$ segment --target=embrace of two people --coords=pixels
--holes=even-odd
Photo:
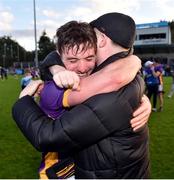
[[[147,123],[151,108],[150,102],[147,97],[143,95],[144,91],[144,82],[138,72],[141,67],[141,63],[137,56],[132,55],[133,49],[133,45],[136,33],[135,21],[130,17],[124,14],[114,12],[105,14],[88,24],[83,22],[71,21],[58,28],[56,35],[57,37],[57,47],[56,51],[50,53],[41,64],[41,77],[45,81],[43,89],[40,92],[40,101],[38,105],[32,97],[35,93],[42,82],[41,80],[32,81],[20,94],[19,100],[13,106],[12,113],[14,119],[22,132],[35,148],[43,153],[43,157],[39,173],[41,178],[66,178],[74,174],[76,178],[90,179],[105,178],[149,178],[149,139]],[[58,173],[64,166],[66,170]]]

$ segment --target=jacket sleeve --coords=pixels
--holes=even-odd
[[[49,70],[49,67],[55,65],[65,66],[64,65],[60,57],[57,53],[56,51],[52,51],[52,52],[48,54],[45,58],[40,64],[39,66],[41,78],[42,80],[47,81],[52,80],[52,75]]]
[[[129,99],[128,99],[123,96],[127,94],[124,90],[119,93],[110,93],[97,95],[91,98],[84,103],[79,105],[75,107],[71,110],[63,114],[60,118],[55,121],[52,120],[44,114],[38,106],[30,96],[26,96],[18,100],[14,105],[12,111],[13,117],[19,127],[23,133],[33,146],[40,151],[57,151],[63,156],[67,156],[93,144],[108,136],[112,133],[116,131],[120,131],[127,128],[130,128],[130,120],[132,116],[133,110],[138,107],[140,100],[140,95],[139,91],[135,91],[130,97],[134,98],[133,105],[130,105]]]

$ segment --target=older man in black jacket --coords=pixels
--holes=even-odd
[[[66,157],[71,154],[74,158],[76,167],[75,168],[75,178],[149,178],[148,134],[148,129],[146,125],[137,132],[133,132],[129,122],[132,117],[133,111],[139,106],[144,90],[144,83],[141,77],[138,74],[132,82],[118,91],[110,93],[97,95],[92,97],[82,104],[75,107],[70,111],[61,116],[58,120],[53,122],[47,117],[44,114],[30,96],[25,96],[18,100],[13,107],[13,116],[20,129],[28,139],[38,150],[47,151],[58,151],[62,157]],[[129,53],[133,45],[135,34],[135,24],[132,18],[126,15],[118,13],[110,13],[102,16],[90,23],[94,27],[97,34],[99,48],[97,54],[100,59],[100,64],[95,71],[99,71],[103,68],[110,64],[116,59],[120,58]]]

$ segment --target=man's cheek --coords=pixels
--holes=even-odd
[[[69,65],[65,66],[67,70],[74,71],[76,71],[76,65],[72,64],[67,64]]]
[[[90,69],[93,69],[95,67],[96,63],[94,62],[90,64],[92,65],[89,66]]]

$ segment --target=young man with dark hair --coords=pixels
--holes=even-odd
[[[77,61],[84,61],[85,71],[86,73],[80,78],[83,78],[90,75],[93,70],[95,66],[96,62],[97,39],[94,31],[89,24],[84,22],[71,21],[61,26],[57,31],[57,36],[59,39],[59,43],[57,46],[59,53],[66,68],[75,72],[80,73],[80,69],[77,65]],[[52,81],[46,81],[42,90],[40,94],[40,101],[39,103],[42,110],[51,118],[55,120],[63,114],[71,104],[67,101],[69,90],[65,91],[65,89],[59,87]],[[59,158],[58,152],[44,152],[42,155],[42,162],[39,170],[39,174],[41,179],[56,177],[62,178],[66,178],[72,175],[74,166],[71,161],[67,164],[62,167],[61,170],[64,169],[64,171],[60,173],[57,172],[55,167],[61,166],[60,164],[65,161]],[[79,98],[77,99],[74,105],[78,102],[78,104],[82,103],[82,102],[87,99]],[[102,93],[102,92],[98,91],[94,86],[93,92]],[[101,80],[100,86],[102,91],[102,86],[105,85]],[[47,172],[53,172],[50,174]]]

